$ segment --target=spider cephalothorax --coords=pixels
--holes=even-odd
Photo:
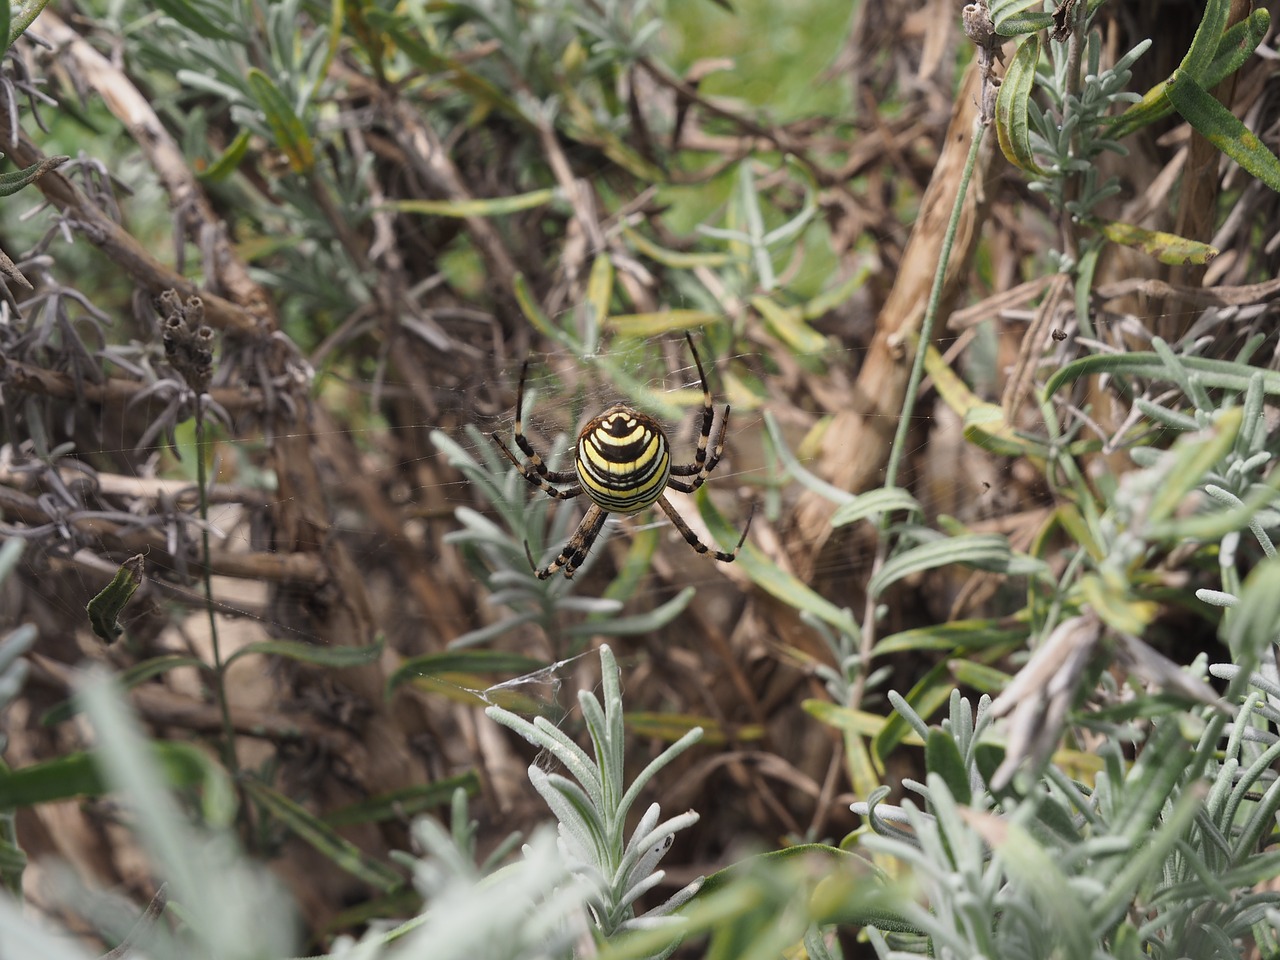
[[[653,418],[619,402],[588,423],[580,433],[575,450],[575,471],[550,471],[523,432],[523,394],[528,362],[523,367],[517,399],[513,438],[526,459],[520,461],[495,432],[491,438],[531,484],[553,498],[567,500],[585,493],[592,503],[569,542],[553,562],[536,573],[543,580],[560,571],[571,578],[597,538],[608,513],[634,513],[656,503],[696,551],[724,562],[733,562],[746,536],[751,519],[732,553],[712,549],[703,544],[664,497],[667,488],[690,494],[703,484],[722,456],[730,409],[726,404],[713,450],[707,453],[714,420],[714,409],[704,370],[691,336],[685,334],[699,374],[704,399],[701,431],[693,463],[672,464],[669,442],[660,424]]]

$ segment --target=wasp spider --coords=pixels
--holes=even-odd
[[[701,487],[722,457],[730,409],[726,404],[713,450],[708,453],[715,411],[704,370],[691,336],[686,334],[704,392],[701,431],[693,463],[672,464],[669,441],[657,420],[619,402],[584,426],[576,443],[574,471],[551,471],[523,433],[523,397],[528,361],[523,366],[517,397],[514,439],[525,460],[519,459],[495,432],[492,439],[528,482],[554,499],[568,500],[585,493],[592,502],[575,533],[554,561],[540,570],[529,557],[539,579],[547,579],[559,571],[571,579],[596,540],[609,513],[632,514],[656,503],[695,551],[726,563],[734,561],[748,533],[751,518],[732,552],[711,549],[702,543],[664,496],[667,488],[689,494]]]

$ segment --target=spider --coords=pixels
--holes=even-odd
[[[513,434],[515,442],[526,459],[518,458],[495,431],[490,437],[528,482],[556,500],[569,500],[585,493],[592,502],[576,531],[553,562],[539,570],[530,555],[530,563],[539,579],[547,579],[559,571],[571,579],[595,542],[609,513],[633,514],[656,503],[695,551],[725,563],[734,561],[750,529],[751,517],[732,553],[712,549],[702,543],[664,496],[667,488],[690,494],[701,487],[722,457],[730,409],[726,404],[713,450],[707,455],[715,414],[706,374],[690,334],[685,334],[698,371],[703,393],[702,427],[693,463],[672,464],[669,442],[660,424],[653,418],[619,402],[584,426],[576,442],[574,471],[551,471],[523,433],[523,392],[529,364],[525,360],[519,385]]]

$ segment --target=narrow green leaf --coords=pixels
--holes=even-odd
[[[995,120],[998,142],[1003,153],[1011,163],[1030,174],[1041,176],[1044,172],[1035,160],[1030,143],[1028,105],[1036,78],[1036,67],[1040,58],[1041,42],[1039,33],[1033,33],[1021,43],[1010,62],[997,96]]]
[[[248,129],[242,129],[233,140],[209,166],[198,174],[199,178],[205,182],[217,183],[225,180],[236,171],[247,154],[252,135]]]
[[[863,261],[858,264],[854,275],[832,288],[820,293],[803,304],[801,315],[804,319],[812,321],[820,318],[846,303],[854,293],[865,286],[873,271],[869,261]]]
[[[623,228],[623,237],[641,254],[658,263],[673,269],[688,270],[700,267],[719,268],[730,262],[732,258],[726,253],[697,253],[673,251],[660,246],[632,228]]]
[[[879,931],[925,935],[918,924],[913,923],[901,915],[902,904],[909,901],[912,895],[905,887],[898,889],[886,885],[855,858],[842,868],[828,870],[815,887],[809,903],[809,914],[815,924],[810,930],[819,931],[818,924],[838,924],[850,927],[874,926]],[[814,953],[808,953],[809,960],[814,960]]]
[[[918,502],[906,489],[895,487],[881,487],[856,496],[854,500],[840,505],[832,516],[830,522],[832,527],[838,527],[892,512],[903,511],[916,514],[921,509]]]
[[[625,603],[633,597],[647,581],[653,557],[661,540],[659,529],[654,525],[646,525],[637,529],[631,538],[617,575],[606,588],[602,596],[607,599]]]
[[[644,338],[676,331],[692,330],[704,326],[720,323],[724,319],[722,315],[705,311],[690,309],[673,309],[647,313],[619,315],[608,318],[606,326],[620,336]]]
[[[926,346],[925,368],[940,396],[950,409],[963,418],[965,439],[983,449],[1001,456],[1033,456],[1040,452],[1034,442],[1020,435],[1007,420],[1001,406],[980,399],[951,368],[937,348],[930,344]]]
[[[822,597],[797,578],[781,569],[748,541],[744,543],[736,562],[756,584],[768,593],[800,611],[807,611],[838,629],[855,635],[857,630],[849,610],[839,607]],[[696,500],[701,516],[714,536],[722,543],[734,543],[740,535],[717,510],[708,496],[696,496]]]
[[[405,885],[404,879],[398,872],[365,854],[353,844],[342,837],[327,824],[283,794],[252,777],[242,779],[243,787],[253,800],[305,842],[345,871],[385,893]]]
[[[1156,258],[1159,262],[1171,265],[1204,265],[1215,259],[1219,251],[1210,245],[1162,231],[1148,229],[1131,224],[1115,221],[1105,221],[1094,224],[1109,240],[1141,251]]]
[[[330,8],[329,21],[327,25],[328,40],[326,54],[323,64],[317,73],[318,77],[327,75],[342,41],[346,19],[345,12],[346,0],[330,0]]]
[[[1220,633],[1232,654],[1233,660],[1240,665],[1246,675],[1254,668],[1263,652],[1280,639],[1280,561],[1270,559],[1259,563],[1247,577],[1240,593],[1240,602],[1222,621]]]
[[[437,677],[447,674],[470,673],[483,674],[500,673],[521,675],[538,672],[550,666],[546,661],[524,655],[490,650],[460,650],[427,654],[408,659],[388,678],[387,685],[388,694],[405,681],[421,677]]]
[[[21,664],[19,660],[31,650],[39,634],[38,628],[34,624],[26,623],[13,629],[0,638],[0,678],[7,674],[10,679],[25,673],[29,664]],[[21,548],[22,542],[16,539],[8,541],[8,544],[16,544]],[[4,743],[4,736],[0,733],[0,744]]]
[[[788,446],[775,419],[770,411],[766,409],[763,414],[764,421],[773,450],[790,476],[806,488],[839,506],[853,503],[856,499],[854,495],[825,481],[813,474],[803,467]]]
[[[876,643],[872,652],[875,657],[899,653],[934,651],[974,651],[1011,644],[1020,644],[1027,639],[1029,631],[1026,622],[976,619],[963,621],[955,621],[902,631],[885,637]]]
[[[1176,376],[1168,370],[1166,361],[1156,353],[1135,352],[1115,354],[1094,354],[1068,363],[1053,374],[1045,384],[1045,398],[1050,398],[1062,387],[1082,377],[1104,374],[1125,375],[1177,382]],[[1261,388],[1267,395],[1280,396],[1280,372],[1256,368],[1230,361],[1183,355],[1178,362],[1189,371],[1198,375],[1205,388],[1231,390],[1242,394],[1249,389],[1250,380],[1256,373],[1261,379]]]
[[[514,281],[514,291],[518,305],[525,317],[537,331],[550,339],[572,348],[573,344],[568,336],[551,322],[534,297],[526,279],[522,274],[516,274]]]
[[[181,667],[192,667],[203,670],[209,670],[208,664],[198,658],[179,655],[164,655],[139,662],[118,674],[115,679],[118,684],[125,689],[131,689],[167,671]],[[81,712],[81,706],[77,698],[73,697],[50,708],[41,716],[39,721],[42,726],[53,726]]]
[[[1207,752],[1197,750],[1198,757],[1192,757],[1193,742],[1209,731],[1193,729],[1177,716],[1156,720],[1143,749],[1129,768],[1124,781],[1123,792],[1116,797],[1110,828],[1113,834],[1124,837],[1135,849],[1146,846],[1152,834],[1166,818],[1169,802],[1181,783],[1193,789]],[[1102,883],[1125,868],[1123,862],[1107,861],[1099,864],[1095,876]],[[1216,714],[1209,722],[1219,733],[1226,717]],[[1186,800],[1191,794],[1184,791],[1180,800]],[[1212,743],[1216,736],[1202,742]]]
[[[1120,576],[1109,570],[1102,574],[1086,574],[1081,578],[1079,588],[1084,600],[1098,617],[1111,629],[1128,634],[1141,635],[1154,619],[1159,609],[1155,602],[1136,600],[1127,582]]]
[[[92,631],[107,644],[113,643],[124,632],[119,623],[119,616],[142,582],[144,559],[142,555],[135,555],[121,565],[110,583],[87,604],[86,609]]]
[[[450,673],[437,676],[423,676],[412,678],[408,681],[415,689],[427,694],[437,695],[465,706],[483,708],[498,706],[522,717],[544,716],[556,724],[563,720],[564,710],[550,692],[544,696],[522,692],[521,686],[495,686],[486,678],[478,674]],[[532,681],[527,685],[536,690],[538,682]]]
[[[760,295],[752,297],[750,302],[762,318],[767,329],[790,349],[794,354],[802,356],[822,354],[828,347],[827,339],[811,327],[803,320],[801,308],[796,306],[786,308],[779,305],[767,296]]]
[[[952,685],[948,665],[943,661],[932,666],[916,683],[905,697],[906,701],[919,716],[926,721],[948,702]],[[883,763],[897,746],[905,739],[914,734],[910,724],[901,714],[894,712],[887,720],[873,742],[873,751],[878,761]]]
[[[998,34],[1005,37],[1013,37],[1036,32],[1053,26],[1053,15],[1045,11],[1042,0],[996,0],[990,4],[992,21]]]
[[[105,788],[90,755],[86,753],[71,753],[57,759],[17,769],[0,769],[0,808],[12,809],[39,803],[59,801],[82,796],[98,796],[105,792]]]
[[[1164,473],[1164,479],[1149,506],[1147,516],[1150,522],[1157,523],[1169,517],[1177,510],[1188,493],[1203,483],[1206,474],[1223,460],[1233,447],[1243,422],[1243,407],[1233,407],[1218,412],[1211,429],[1180,436],[1168,454],[1172,459]]]
[[[1230,14],[1231,0],[1205,0],[1202,16],[1190,47],[1180,63],[1175,75],[1180,74],[1199,83],[1205,80],[1208,68],[1219,48]]]
[[[13,770],[0,767],[0,808],[13,808],[90,796],[102,796],[108,791],[92,754],[85,752],[75,752],[56,759]],[[153,758],[164,774],[169,785],[175,788],[206,787],[226,796],[235,797],[225,773],[195,745],[181,742],[160,741],[151,744]]]
[[[435,807],[450,804],[455,790],[462,788],[470,798],[478,795],[480,788],[479,778],[473,770],[463,774],[443,778],[430,783],[394,791],[360,801],[326,814],[323,818],[324,822],[333,827],[359,823],[370,823],[409,818]]]
[[[667,625],[686,608],[696,594],[696,589],[691,586],[685,588],[678,594],[653,610],[629,616],[596,615],[581,623],[569,626],[566,631],[568,635],[576,637],[588,637],[600,635],[613,636],[622,636],[651,633]]]
[[[334,668],[356,667],[378,661],[383,651],[383,639],[380,635],[374,643],[363,647],[321,646],[304,642],[281,640],[257,641],[239,648],[226,659],[227,666],[242,656],[254,654],[270,656],[279,656],[296,661]]]
[[[942,778],[956,803],[967,807],[972,798],[968,774],[956,743],[951,735],[938,728],[932,728],[925,744],[926,771]]]
[[[22,0],[15,9],[11,4],[10,13],[10,22],[7,34],[7,48],[12,46],[17,39],[22,36],[51,0]]]
[[[458,90],[487,108],[497,108],[509,117],[531,127],[528,119],[516,101],[499,86],[470,69],[461,62],[434,50],[423,41],[423,34],[413,21],[402,13],[377,9],[370,3],[364,12],[370,26],[385,33],[407,57],[431,76],[442,76]]]
[[[1222,80],[1237,71],[1267,36],[1270,28],[1270,13],[1264,9],[1258,9],[1225,32],[1200,84],[1206,90],[1211,89]],[[1140,102],[1133,105],[1115,119],[1110,132],[1111,137],[1119,139],[1163,118],[1173,111],[1173,106],[1166,95],[1167,81],[1163,81],[1146,93]]]
[[[405,917],[412,917],[416,919],[392,927],[383,936],[385,942],[390,942],[412,929],[420,922],[416,917],[423,912],[423,900],[421,894],[413,887],[405,887],[389,894],[375,896],[361,900],[354,906],[327,915],[321,932],[327,935],[337,935],[355,928],[365,928],[374,920],[399,920]]]
[[[1053,14],[1028,11],[1019,15],[1010,17],[1001,23],[996,31],[1002,36],[1018,36],[1028,34],[1034,34],[1038,31],[1054,27]]]
[[[1178,71],[1171,77],[1166,89],[1167,96],[1174,107],[1198,132],[1247,171],[1274,191],[1280,192],[1280,160],[1261,142],[1259,138],[1214,97],[1196,83],[1189,74]]]
[[[614,274],[613,264],[610,257],[605,251],[595,256],[588,281],[586,299],[586,303],[593,312],[592,320],[597,330],[609,316],[613,290]]]
[[[957,564],[999,572],[1006,570],[1012,557],[1012,552],[1005,537],[993,534],[966,534],[923,543],[893,556],[869,581],[868,590],[875,596],[879,596],[888,586],[912,574],[951,564]]]
[[[0,838],[0,884],[17,903],[22,898],[22,875],[28,863],[27,855],[20,847],[6,839]]]
[[[24,541],[17,538],[7,539],[0,544],[0,583],[4,582],[12,572],[24,551]]]
[[[268,75],[256,68],[250,68],[247,77],[250,89],[259,108],[263,114],[276,142],[276,146],[286,154],[294,173],[304,174],[310,172],[315,162],[314,147],[306,127],[282,92]]]
[[[156,6],[164,13],[180,24],[198,35],[207,39],[238,42],[242,39],[240,35],[228,30],[217,21],[226,21],[224,11],[215,9],[209,4],[192,0],[156,0]]]
[[[604,121],[602,115],[597,112],[593,101],[588,102],[573,84],[560,77],[556,89],[563,101],[564,106],[557,118],[557,131],[579,142],[596,148],[612,161],[637,178],[647,183],[666,183],[670,178],[664,169],[644,157],[624,140],[610,123]]]
[[[988,742],[982,742],[975,745],[973,751],[974,765],[985,784],[990,784],[1005,759],[1007,751],[1004,745]],[[994,793],[998,800],[1017,795],[1013,786],[1009,785]]]
[[[742,859],[708,876],[695,897],[696,902],[732,885],[734,881],[762,867],[777,868],[794,861],[807,859],[828,860],[833,864],[853,865],[859,860],[857,856],[827,844],[815,843],[806,843],[791,846]]]
[[[730,742],[740,743],[761,740],[765,735],[764,727],[757,724],[732,725],[728,731],[722,722],[713,718],[674,713],[648,712],[628,712],[625,717],[626,729],[630,735],[643,738],[653,738],[670,743],[675,742],[696,728],[703,730],[702,744],[720,746]]]
[[[1148,885],[1153,875],[1159,875],[1162,863],[1191,827],[1202,804],[1205,791],[1202,784],[1193,783],[1178,796],[1171,812],[1154,830],[1149,826],[1142,832],[1141,838],[1133,841],[1132,854],[1116,861],[1123,866],[1107,885],[1106,890],[1089,905],[1091,916],[1085,923],[1085,929],[1098,929],[1112,926],[1128,910],[1140,891]],[[1167,803],[1170,795],[1167,791],[1162,798]],[[1082,956],[1091,956],[1088,950]]]
[[[965,818],[997,852],[1009,873],[1019,887],[1028,891],[1045,922],[1044,933],[1060,945],[1062,957],[1089,958],[1093,952],[1088,909],[1056,864],[1054,857],[1031,832],[1015,821],[998,817],[987,812],[973,812]]]
[[[995,695],[1002,691],[1012,678],[1009,674],[995,668],[966,659],[953,659],[948,661],[954,681],[958,684],[972,688],[980,692]],[[1011,644],[1010,653],[1015,648]]]
[[[784,223],[761,236],[762,245],[767,248],[788,242],[796,237],[805,229],[817,212],[817,202],[818,186],[809,167],[789,154],[784,154],[784,162],[792,168],[804,185],[804,194],[801,209]]]
[[[825,700],[809,699],[802,702],[802,709],[819,721],[836,729],[861,737],[875,738],[885,729],[891,719],[868,711],[854,710],[834,704]],[[908,729],[902,741],[920,747],[924,742]]]
[[[408,213],[457,218],[500,216],[543,206],[560,198],[562,191],[557,187],[541,189],[505,197],[464,200],[403,200],[388,202],[382,207]]]
[[[1254,10],[1243,20],[1233,25],[1223,32],[1211,61],[1203,74],[1197,79],[1204,89],[1211,89],[1224,79],[1233,74],[1253,55],[1270,30],[1271,14],[1265,7]]]

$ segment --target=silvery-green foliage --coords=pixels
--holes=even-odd
[[[229,960],[291,955],[297,938],[295,911],[286,892],[265,869],[247,860],[225,822],[214,829],[200,829],[190,824],[165,786],[149,745],[112,680],[107,676],[89,675],[82,684],[80,694],[86,714],[94,728],[97,741],[96,754],[105,779],[130,812],[132,825],[157,877],[170,883],[170,899],[184,917],[183,937],[161,940],[162,949],[148,949],[148,956],[184,958],[197,955]]]
[[[565,960],[573,955],[575,943],[590,942],[590,924],[585,904],[589,891],[584,880],[573,876],[557,848],[554,832],[547,827],[537,832],[522,851],[522,857],[484,877],[471,865],[449,836],[431,821],[421,821],[414,831],[419,842],[425,841],[429,850],[415,873],[415,881],[426,902],[426,911],[407,926],[413,927],[383,953],[369,953],[369,959],[390,960],[429,957],[433,960]],[[352,945],[349,952],[335,952],[331,957],[361,958],[360,945]]]
[[[38,957],[42,960],[91,960],[91,955],[67,936],[53,932],[25,915],[21,907],[6,896],[0,893],[0,960],[17,960],[21,958]]]
[[[34,644],[37,632],[33,624],[25,624],[0,636],[0,720],[8,704],[16,699],[27,677],[29,665],[24,656]],[[20,895],[22,873],[26,864],[26,855],[18,844],[14,811],[0,806],[0,883],[16,896]],[[0,588],[16,564],[23,551],[24,543],[17,538],[0,544]],[[0,723],[0,755],[4,751],[8,740]]]
[[[628,839],[625,820],[637,797],[656,773],[703,736],[697,727],[663,751],[628,786],[624,774],[625,739],[619,669],[608,646],[601,648],[603,704],[589,691],[580,691],[579,701],[593,746],[594,758],[541,716],[530,722],[497,706],[487,709],[488,716],[512,729],[562,763],[570,776],[547,772],[535,764],[529,770],[531,781],[558,819],[558,847],[571,874],[589,888],[588,903],[596,933],[606,938],[625,930],[673,925],[673,942],[655,956],[667,956],[679,942],[670,913],[691,898],[701,886],[701,877],[644,914],[636,914],[636,899],[658,886],[665,874],[656,867],[669,848],[675,833],[692,825],[699,819],[692,810],[663,821],[657,803],[647,809]]]
[[[207,829],[194,827],[166,788],[150,744],[142,734],[111,677],[89,673],[81,681],[79,693],[96,738],[95,756],[105,780],[121,803],[158,883],[164,890],[138,923],[121,927],[118,906],[102,896],[52,874],[63,904],[99,921],[111,937],[127,937],[127,955],[160,960],[201,957],[229,960],[291,956],[297,940],[296,914],[285,891],[265,869],[245,858],[225,821]],[[84,960],[88,955],[63,935],[51,935],[45,928],[25,918],[18,906],[0,894],[0,960],[24,960],[35,956],[52,960]],[[170,904],[175,920],[156,921],[166,901]]]
[[[1074,217],[1087,218],[1100,201],[1121,191],[1118,178],[1112,176],[1099,183],[1096,159],[1103,151],[1127,156],[1127,148],[1109,136],[1108,118],[1114,105],[1127,105],[1141,101],[1141,96],[1128,90],[1133,63],[1151,46],[1151,40],[1145,38],[1106,71],[1101,69],[1102,38],[1095,30],[1084,38],[1088,77],[1077,92],[1072,90],[1068,73],[1070,58],[1067,44],[1056,41],[1049,43],[1048,67],[1039,72],[1040,88],[1050,100],[1049,109],[1041,109],[1033,100],[1028,104],[1033,152],[1045,159],[1046,176],[1032,181],[1028,188],[1046,194],[1055,205]],[[1078,197],[1068,200],[1063,190],[1069,173],[1081,177]]]
[[[36,637],[36,630],[33,625],[25,624],[0,636],[0,712],[16,698],[26,679],[30,664],[22,657],[32,646]],[[0,586],[5,581],[22,554],[24,545],[20,539],[12,539],[0,544]],[[0,753],[5,749],[7,738],[0,726]]]
[[[1088,787],[1051,762],[1038,782],[995,791],[988,786],[1000,752],[989,736],[989,698],[983,697],[976,710],[954,692],[949,719],[933,731],[898,697],[894,704],[926,739],[929,772],[925,783],[903,782],[914,797],[895,807],[882,804],[887,789],[854,808],[866,817],[873,832],[863,845],[910,868],[919,898],[899,905],[914,934],[872,932],[872,941],[882,959],[929,953],[938,958],[1000,957],[1013,960],[1055,957],[1084,960],[1124,956],[1234,958],[1252,941],[1267,950],[1280,941],[1280,895],[1264,885],[1280,871],[1280,853],[1267,850],[1280,806],[1280,781],[1272,768],[1280,755],[1280,740],[1267,729],[1280,715],[1265,698],[1280,691],[1259,673],[1250,677],[1230,664],[1210,671],[1233,682],[1227,702],[1244,701],[1230,723],[1223,708],[1169,715],[1152,721],[1144,738],[1132,727],[1115,725],[1094,750],[1102,764]],[[1251,592],[1272,591],[1273,581],[1259,578]]]

